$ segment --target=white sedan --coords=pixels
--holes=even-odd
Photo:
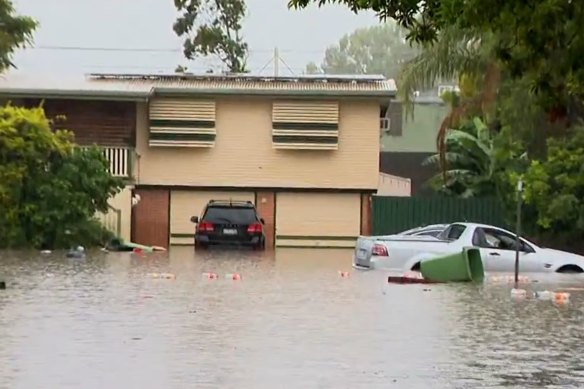
[[[459,252],[465,247],[476,247],[480,249],[485,271],[492,272],[514,272],[516,249],[516,235],[506,230],[494,226],[472,223],[453,223],[435,238],[431,237],[398,235],[383,237],[359,237],[353,255],[353,266],[362,269],[411,270],[418,270],[421,262],[437,256]],[[539,272],[580,273],[584,272],[584,256],[538,246],[524,238],[519,239],[519,272]]]

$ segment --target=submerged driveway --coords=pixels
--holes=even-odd
[[[580,309],[559,309],[548,302],[511,302],[508,284],[456,285],[387,285],[385,272],[360,272],[351,270],[351,250],[280,249],[275,253],[211,250],[202,254],[189,247],[176,247],[166,254],[92,253],[86,260],[68,259],[62,255],[40,256],[0,254],[1,277],[8,281],[8,289],[0,292],[0,387],[13,388],[222,388],[338,388],[440,388],[490,386],[530,387],[545,382],[564,387],[584,385],[581,369],[584,364]],[[579,308],[584,303],[581,292],[573,291],[570,306]],[[553,284],[537,283],[538,289],[554,288]],[[156,278],[151,275],[172,274],[177,278]],[[208,279],[203,273],[217,273],[217,279]],[[342,277],[338,271],[350,271],[350,277]],[[233,273],[241,274],[240,280],[228,276]]]

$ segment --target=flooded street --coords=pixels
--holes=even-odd
[[[510,284],[465,285],[387,285],[385,272],[351,270],[351,250],[279,249],[276,254],[209,251],[195,254],[191,247],[177,247],[168,254],[146,254],[143,258],[129,253],[94,253],[86,259],[68,259],[61,255],[0,255],[0,279],[7,281],[7,290],[0,291],[0,389],[133,388],[441,388],[549,387],[566,388],[584,386],[584,292],[573,291],[569,307],[557,307],[548,301],[513,302],[509,296]],[[584,276],[552,276],[528,287],[539,290],[584,285]],[[172,272],[177,279],[152,279],[149,273]],[[201,275],[205,272],[216,272],[220,278],[211,281]],[[243,278],[235,282],[224,275],[237,272]],[[351,271],[350,278],[341,277],[338,271]]]

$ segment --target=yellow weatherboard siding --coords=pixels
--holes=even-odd
[[[170,244],[194,244],[195,225],[190,220],[191,216],[197,216],[201,217],[204,208],[210,200],[221,200],[248,201],[254,202],[255,198],[255,192],[197,191],[177,190],[171,191],[170,210]]]
[[[151,101],[149,107],[149,146],[168,147],[214,147],[216,134],[215,127],[215,101],[183,98],[158,98]]]
[[[338,150],[339,122],[339,103],[335,101],[274,101],[272,109],[272,134],[273,148],[279,149]]]
[[[215,147],[202,149],[149,147],[148,140],[147,104],[138,103],[137,118],[136,152],[141,156],[136,162],[138,184],[149,185],[174,185],[197,186],[322,188],[357,189],[376,190],[378,182],[379,156],[379,103],[374,100],[347,100],[339,103],[339,127],[338,150],[330,153],[310,152],[303,150],[277,150],[272,147],[272,100],[268,98],[226,98],[216,99],[216,134]]]
[[[357,237],[360,233],[361,217],[361,199],[359,194],[327,193],[278,193],[276,199],[276,246],[305,247],[353,247]]]

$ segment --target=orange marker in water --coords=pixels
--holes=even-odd
[[[570,293],[564,292],[555,292],[553,295],[553,302],[556,304],[565,304],[569,303],[570,295]]]
[[[233,274],[226,274],[226,278],[228,279],[235,280],[241,280],[241,275],[236,273],[231,273]]]
[[[338,275],[339,274],[341,278],[349,278],[350,276],[350,272],[346,271],[338,271]]]
[[[218,279],[218,275],[215,273],[209,272],[207,272],[202,274],[204,278],[211,280],[215,280]]]

